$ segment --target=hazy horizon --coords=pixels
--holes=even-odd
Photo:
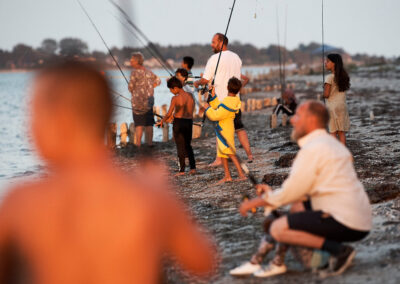
[[[400,9],[400,1],[392,0],[324,0],[325,44],[342,48],[351,54],[361,53],[389,57],[400,57],[400,40],[396,35],[400,26],[400,20],[397,14]],[[171,45],[208,44],[214,32],[224,32],[233,0],[204,0],[200,1],[188,0],[154,0],[150,1],[142,0],[117,0],[135,22],[153,42],[166,46]],[[21,0],[1,0],[0,5],[0,49],[9,50],[19,42],[37,48],[43,39],[52,38],[58,41],[67,37],[80,38],[88,44],[90,51],[97,50],[106,51],[105,47],[75,0],[39,0],[35,1]],[[277,44],[277,14],[279,18],[280,44],[284,45],[285,23],[285,12],[287,6],[287,48],[292,50],[302,43],[307,44],[311,42],[321,43],[321,0],[237,0],[228,34],[230,41],[238,40],[242,43],[249,43],[259,48]],[[114,15],[119,15],[114,7],[106,0],[81,0],[110,47],[114,46],[118,47],[138,45],[114,17]]]

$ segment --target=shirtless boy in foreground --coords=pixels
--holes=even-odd
[[[81,283],[158,283],[164,254],[172,256],[183,269],[200,276],[207,276],[215,267],[215,250],[211,242],[196,226],[168,187],[168,180],[155,168],[133,177],[125,175],[115,167],[104,145],[105,130],[112,112],[112,100],[108,84],[102,75],[94,69],[83,64],[70,62],[42,70],[36,78],[33,93],[31,128],[36,148],[49,167],[49,173],[45,178],[16,186],[4,199],[0,208],[0,283],[42,283],[46,284]]]

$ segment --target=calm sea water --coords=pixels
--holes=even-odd
[[[42,169],[44,164],[36,154],[31,143],[29,131],[29,122],[30,116],[29,112],[30,96],[30,91],[34,72],[24,72],[20,73],[0,73],[0,196],[4,193],[4,189],[21,178],[38,174]],[[162,78],[162,85],[155,89],[155,105],[160,106],[164,104],[169,104],[172,96],[166,85],[166,78],[168,75],[167,71],[157,69],[152,71]],[[111,82],[114,90],[129,98],[130,96],[124,79],[117,69],[106,73]],[[117,108],[113,120],[119,125],[123,122],[129,123],[133,121],[131,109]],[[254,74],[269,72],[269,67],[244,67],[242,71]],[[115,96],[115,103],[122,106],[130,107],[130,102],[120,97]],[[162,133],[160,129],[154,128],[154,141],[161,141],[162,137]],[[202,69],[194,69],[193,74],[198,75],[204,70]],[[130,76],[127,70],[125,75]]]

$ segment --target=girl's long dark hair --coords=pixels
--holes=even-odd
[[[343,92],[349,89],[350,87],[350,79],[348,74],[344,68],[342,59],[341,55],[332,53],[327,55],[327,58],[335,64],[335,68],[334,73],[335,77],[335,81],[338,86],[339,92]]]

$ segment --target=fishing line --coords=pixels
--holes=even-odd
[[[212,86],[214,86],[215,80],[215,79],[219,65],[220,60],[222,53],[224,45],[226,44],[224,39],[223,40],[219,54],[215,70],[213,78],[211,85],[211,88],[209,88],[207,101],[209,103]],[[224,35],[224,38],[225,40],[227,33],[230,23],[236,0],[234,0],[233,3],[228,21]],[[206,119],[206,115],[204,113],[202,121],[202,125],[203,125]],[[202,91],[202,95],[203,94],[207,91],[206,90],[205,88],[203,93]]]
[[[121,13],[124,17],[128,24],[140,34],[148,44],[148,47],[152,49],[164,63],[168,68],[171,71],[169,72],[172,77],[173,72],[173,68],[171,66],[165,59],[156,47],[144,33],[133,23],[129,16],[118,4],[111,0],[109,0],[111,4],[113,4]]]
[[[279,77],[281,89],[281,99],[283,102],[283,80],[282,65],[281,50],[280,41],[279,24],[279,20],[278,7],[278,3],[276,6],[276,12],[277,34],[278,48],[278,52],[279,70]]]
[[[219,54],[219,55],[216,67],[214,74],[214,76],[212,82],[212,86],[214,85],[215,79],[219,65],[220,60],[222,53],[224,45],[226,44],[224,40],[223,41]],[[237,0],[234,0],[233,3],[230,14],[226,28],[224,35],[225,39],[227,34],[227,33],[230,23],[232,15],[236,1]]]
[[[119,64],[116,59],[113,55],[107,44],[96,26],[92,20],[88,13],[82,4],[79,0],[77,0],[81,8],[88,18],[94,28],[103,42],[109,53],[112,58],[116,64],[119,70],[123,76],[128,85],[129,85],[129,81],[128,81]]]
[[[325,54],[324,37],[324,0],[322,0],[322,18],[321,16],[322,22],[322,69],[323,81],[323,85],[324,87],[325,79],[325,68],[324,63],[325,59],[324,52]]]
[[[170,76],[173,76],[173,74],[171,74],[171,70],[166,66],[165,62],[162,61],[153,50],[148,47],[137,34],[136,34],[123,23],[117,16],[113,15],[116,19],[118,21],[119,21],[122,26],[130,33],[135,37],[151,56],[155,58],[158,61],[162,68],[164,68]]]
[[[285,11],[285,21],[284,36],[283,53],[283,80],[282,93],[284,93],[286,89],[286,59],[287,51],[286,47],[287,37],[287,10],[288,6],[286,4]]]

